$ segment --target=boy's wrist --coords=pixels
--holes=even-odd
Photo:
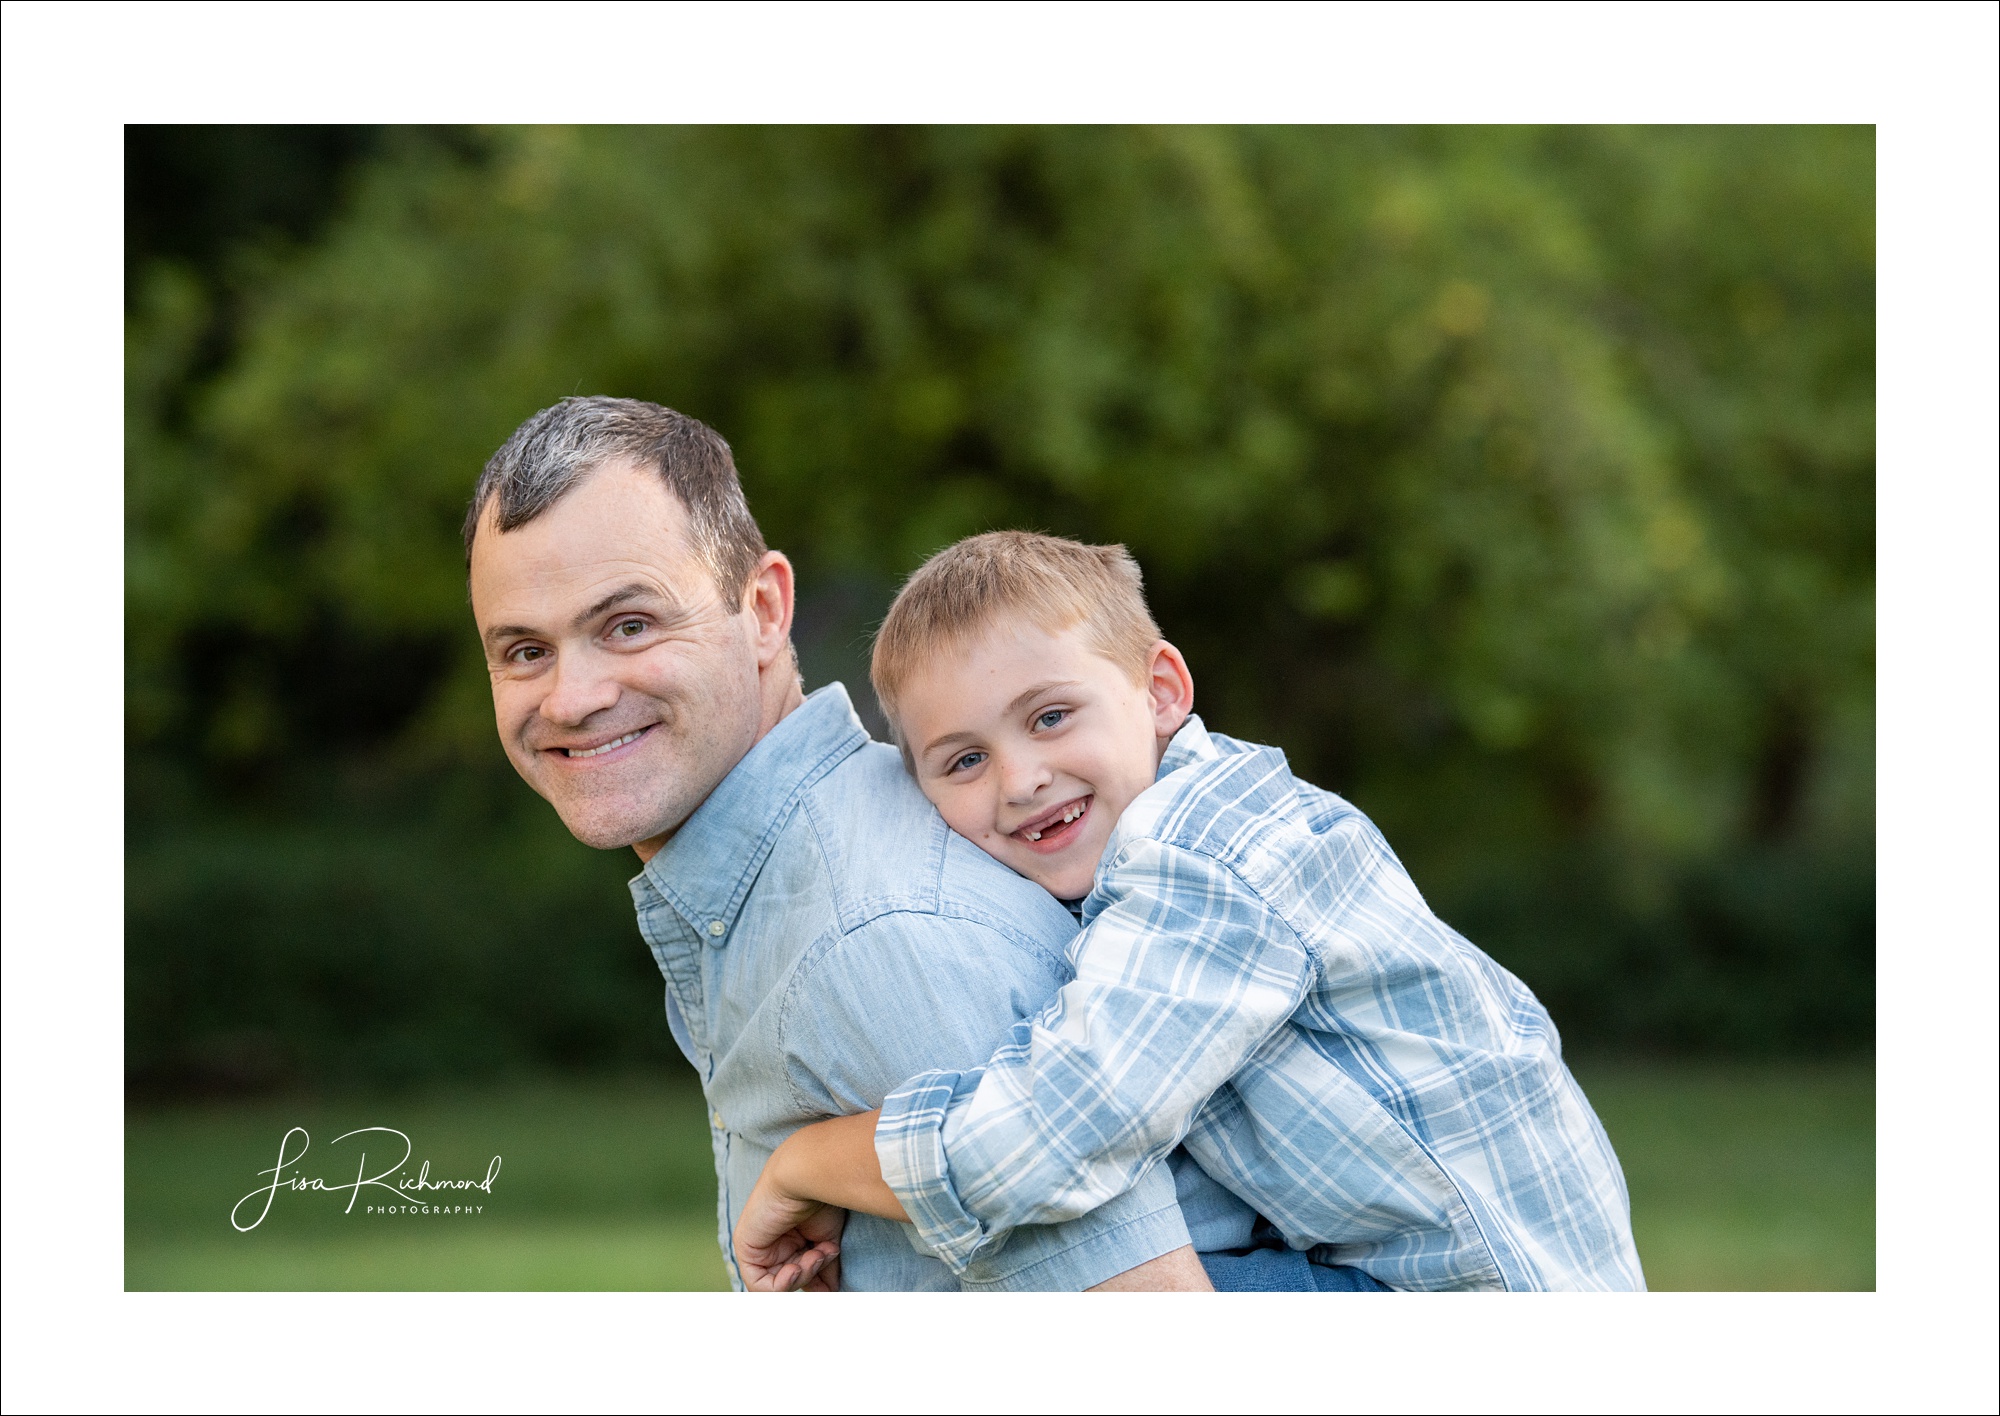
[[[766,1167],[770,1185],[790,1199],[813,1201],[908,1222],[901,1205],[883,1179],[872,1141],[879,1110],[863,1114],[820,1121],[799,1129],[783,1141]]]
[[[784,1198],[796,1200],[816,1200],[824,1198],[811,1192],[816,1188],[812,1133],[820,1123],[813,1123],[794,1132],[781,1143],[767,1165],[766,1174],[774,1190]]]

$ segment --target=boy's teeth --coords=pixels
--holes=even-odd
[[[1053,825],[1069,824],[1083,814],[1085,803],[1076,803],[1066,810],[1059,820],[1048,829],[1053,829]],[[1044,834],[1043,830],[1021,832],[1029,841],[1039,841]]]

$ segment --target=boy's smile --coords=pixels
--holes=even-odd
[[[1085,623],[1053,633],[1009,614],[968,645],[945,648],[910,679],[898,698],[898,716],[920,786],[954,830],[1062,900],[1087,895],[1112,829],[1125,807],[1154,781],[1161,753],[1192,707],[1192,685],[1178,651],[1162,640],[1153,645],[1144,682],[1097,650]]]
[[[1081,832],[1080,820],[1087,812],[1093,797],[1085,796],[1046,812],[1016,829],[1012,834],[1038,853],[1054,853]]]

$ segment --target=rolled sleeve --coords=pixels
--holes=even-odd
[[[1168,1166],[1152,1164],[1129,1189],[1083,1216],[1059,1224],[992,1231],[963,1206],[951,1181],[943,1143],[944,1125],[952,1110],[976,1089],[984,1069],[961,1072],[934,1071],[912,1079],[884,1100],[875,1135],[877,1156],[886,1182],[895,1190],[911,1220],[918,1249],[947,1263],[967,1288],[1082,1290],[1191,1242]]]
[[[957,1097],[976,1088],[984,1069],[968,1072],[931,1071],[912,1079],[885,1098],[875,1132],[875,1147],[883,1178],[896,1193],[927,1250],[962,1273],[993,1237],[961,1204],[949,1178],[948,1162],[942,1143],[943,1127]]]

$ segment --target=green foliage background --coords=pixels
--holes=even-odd
[[[841,676],[863,698],[865,635],[901,576],[951,538],[1016,525],[1129,545],[1212,726],[1284,746],[1297,769],[1375,816],[1439,911],[1538,989],[1573,1045],[1731,1052],[1866,1049],[1873,1034],[1874,132],[1764,127],[1684,129],[559,129],[323,133],[133,129],[127,185],[201,179],[206,197],[132,202],[127,379],[128,1067],[136,1086],[163,1091],[667,1060],[673,1053],[621,884],[631,861],[582,849],[509,773],[493,739],[455,529],[478,467],[521,418],[575,390],[652,398],[707,420],[733,442],[754,512],[802,571],[801,649],[810,683]]]

